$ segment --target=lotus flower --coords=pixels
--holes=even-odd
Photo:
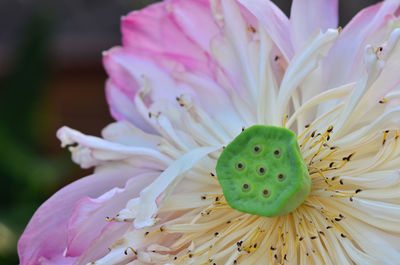
[[[400,264],[400,154],[399,141],[400,103],[400,45],[399,0],[387,0],[362,10],[342,29],[337,27],[337,0],[293,0],[290,20],[269,0],[168,0],[129,14],[122,19],[123,45],[104,52],[104,65],[109,77],[106,86],[107,99],[116,122],[109,125],[102,131],[102,138],[88,136],[67,127],[61,128],[57,134],[63,146],[68,146],[74,161],[84,168],[94,168],[94,173],[67,186],[56,193],[37,210],[21,238],[18,247],[21,264],[270,264]],[[236,180],[216,169],[218,163],[225,167],[235,149],[245,159],[246,142],[271,133],[280,136],[284,130],[294,145],[287,153],[298,153],[298,159],[258,170],[260,174],[272,169],[291,170],[299,163],[306,166],[304,174],[312,186],[301,194],[306,199],[283,201],[286,210],[264,215],[266,204],[250,209],[250,205],[257,204],[261,194],[246,198],[243,208],[234,206],[242,196],[237,188],[226,188]],[[285,186],[262,191],[264,195],[287,192]],[[286,140],[266,138],[268,143],[285,145]],[[266,132],[254,133],[253,128],[260,128]],[[243,183],[242,189],[250,189],[249,183]],[[238,171],[246,165],[236,164]]]

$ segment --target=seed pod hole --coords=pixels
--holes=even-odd
[[[253,148],[253,152],[256,153],[256,154],[261,152],[261,146],[259,145],[255,145]]]
[[[283,181],[285,179],[285,175],[282,173],[281,172],[278,176],[278,180],[281,181]]]
[[[275,149],[277,150],[274,150],[274,153],[275,157],[280,157],[281,153],[279,149]]]
[[[250,185],[248,183],[244,183],[242,186],[242,190],[246,192],[250,190]]]
[[[269,196],[270,193],[268,189],[265,189],[261,192],[264,194],[262,195],[266,197]]]
[[[242,162],[238,162],[236,165],[236,169],[241,170],[243,170],[245,168],[245,164]]]
[[[266,171],[265,167],[259,167],[257,171],[259,175],[264,175]]]

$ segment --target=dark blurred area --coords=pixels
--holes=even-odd
[[[91,170],[82,170],[71,162],[69,153],[61,148],[55,134],[59,127],[66,125],[88,134],[99,135],[102,128],[112,121],[108,111],[103,88],[106,76],[101,63],[101,52],[120,43],[120,17],[132,10],[139,9],[155,1],[147,0],[35,0],[0,0],[0,174],[2,183],[0,190],[0,264],[17,264],[16,242],[35,210],[49,197],[61,187],[85,175],[90,174]],[[340,25],[344,26],[358,10],[378,1],[349,1],[341,0],[340,5]],[[275,1],[288,15],[290,8],[290,0],[280,1]]]

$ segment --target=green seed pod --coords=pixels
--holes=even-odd
[[[233,208],[239,211],[261,216],[273,217],[286,214],[294,210],[301,205],[310,193],[311,180],[305,163],[301,155],[296,136],[292,131],[281,127],[259,125],[255,125],[245,130],[234,139],[223,151],[218,160],[216,168],[217,176],[228,204]]]

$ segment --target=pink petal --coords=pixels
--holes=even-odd
[[[179,26],[169,10],[167,1],[152,5],[142,10],[133,12],[123,18],[122,23],[123,43],[124,47],[138,51],[145,51],[150,52],[155,55],[156,54],[160,57],[171,58],[183,64],[189,71],[199,71],[204,73],[211,74],[209,67],[209,58],[204,50],[184,33]],[[210,34],[215,33],[215,26],[210,29]],[[210,38],[207,34],[205,38]],[[181,22],[184,18],[180,17]],[[154,59],[152,54],[150,57]],[[173,8],[174,3],[171,4]]]
[[[324,32],[329,28],[337,28],[338,22],[338,0],[320,0],[316,1],[312,0],[294,0],[292,4],[290,16],[291,30],[292,42],[295,50],[298,50],[312,35],[317,30]]]
[[[122,75],[122,73],[118,73],[118,78],[111,79],[107,80],[106,85],[106,98],[110,108],[111,115],[118,121],[126,120],[137,126],[143,130],[147,132],[154,132],[154,130],[144,118],[140,114],[133,102],[135,102],[131,99],[130,94],[136,95],[138,88],[135,86],[125,86],[127,87],[117,85],[116,82],[118,82],[120,74]]]
[[[294,53],[292,45],[290,39],[290,24],[288,19],[282,11],[274,4],[268,0],[238,0],[241,4],[251,12],[262,24],[266,31],[281,51],[285,58],[289,61],[292,57]]]
[[[67,243],[67,221],[76,202],[86,196],[97,197],[113,187],[122,187],[129,178],[137,174],[137,170],[125,167],[120,167],[115,170],[106,170],[83,178],[65,187],[56,193],[43,204],[35,213],[25,230],[18,243],[18,251],[21,265],[34,265],[38,264],[40,259],[45,259],[50,260],[61,259]]]
[[[43,257],[38,260],[38,261],[39,262],[34,264],[47,265],[70,265],[75,264],[76,260],[76,258],[66,257],[60,255],[58,256],[54,256],[49,259]]]
[[[324,74],[327,80],[327,89],[332,88],[354,80],[349,80],[350,74],[355,66],[356,63],[356,67],[362,67],[362,56],[366,43],[364,43],[371,33],[372,33],[382,25],[388,15],[392,15],[396,11],[400,4],[398,0],[388,0],[366,8],[359,12],[346,26],[336,42],[333,46],[324,63]]]
[[[169,9],[173,17],[172,18],[188,38],[193,41],[197,44],[205,51],[210,52],[210,42],[216,35],[220,34],[220,30],[218,26],[215,22],[211,9],[210,4],[208,0],[199,0],[195,1],[179,0],[171,0],[168,5],[168,9]]]
[[[191,98],[210,114],[218,113],[222,110],[232,111],[226,91],[211,77],[202,75],[196,75],[181,69],[167,70],[163,69],[147,58],[143,58],[142,52],[136,52],[119,47],[120,48],[114,48],[107,52],[104,57],[104,64],[111,80],[108,81],[107,92],[107,98],[110,105],[113,116],[120,120],[127,120],[139,127],[143,129],[148,128],[143,126],[149,126],[139,114],[133,102],[125,91],[130,89],[120,87],[125,84],[118,80],[134,79],[137,87],[133,87],[134,93],[138,93],[138,88],[142,88],[148,86],[149,90],[148,99],[148,108],[154,102],[166,102],[173,106],[180,108],[176,100],[177,96],[185,95]],[[128,79],[126,75],[130,76]],[[149,131],[150,129],[144,130]]]
[[[105,217],[113,217],[123,208],[130,199],[138,196],[140,191],[154,180],[156,174],[152,173],[145,173],[136,176],[128,182],[124,189],[115,188],[95,199],[88,197],[83,198],[77,202],[72,211],[68,223],[68,244],[66,256],[76,257],[81,255],[89,246],[93,240],[99,236],[108,223],[106,222]]]
[[[122,237],[131,227],[132,229],[132,224],[128,222],[122,223],[112,222],[107,225],[96,239],[92,241],[90,245],[84,253],[76,259],[74,265],[84,265],[102,258],[109,252],[110,242],[114,243],[116,241]]]
[[[125,90],[134,95],[138,92],[138,90],[146,85],[146,80],[148,80],[153,98],[154,101],[161,99],[168,99],[172,102],[174,102],[176,97],[181,93],[176,87],[176,85],[167,72],[162,69],[150,60],[143,57],[142,53],[138,51],[137,52],[119,47],[116,47],[106,52],[103,60],[105,68],[113,83],[119,85],[114,88],[119,89],[122,94],[126,94]],[[135,85],[126,84],[122,81],[128,79],[135,80]],[[125,97],[133,102],[133,98],[128,95]]]

